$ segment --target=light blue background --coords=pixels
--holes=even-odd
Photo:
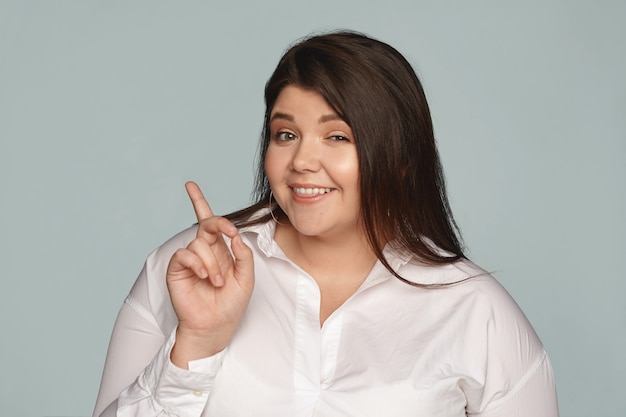
[[[624,259],[626,154],[626,3],[622,1],[441,2],[411,1],[261,1],[221,2],[181,1],[0,1],[0,271],[2,283],[0,294],[0,415],[9,416],[91,415],[110,333],[118,309],[149,251],[195,220],[182,186],[186,179],[198,180],[216,211],[222,213],[247,205],[252,182],[253,162],[263,114],[262,87],[284,49],[294,40],[313,31],[342,27],[364,31],[397,47],[415,66],[429,97],[453,206],[473,259],[496,274],[526,312],[550,353],[556,375],[562,417],[622,416],[626,407],[626,317]]]

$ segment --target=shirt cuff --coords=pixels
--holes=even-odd
[[[179,368],[170,361],[170,353],[175,341],[175,329],[151,363],[138,378],[137,383],[143,393],[153,397],[155,409],[161,408],[169,413],[186,417],[197,416],[201,415],[206,403],[216,375],[221,366],[226,349],[210,357],[188,362],[189,370]]]

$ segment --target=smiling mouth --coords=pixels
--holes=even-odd
[[[292,187],[292,189],[296,195],[303,196],[305,196],[322,195],[330,192],[335,189],[329,188],[312,188],[296,187]]]

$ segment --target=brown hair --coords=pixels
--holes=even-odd
[[[398,278],[411,284],[393,270],[383,255],[384,242],[392,242],[397,249],[414,254],[423,262],[430,264],[447,264],[464,257],[459,230],[453,218],[445,190],[444,176],[436,147],[430,112],[422,86],[410,64],[397,50],[387,44],[355,32],[340,31],[309,37],[292,46],[282,57],[265,87],[265,117],[260,146],[253,206],[226,216],[240,226],[260,223],[271,220],[270,214],[251,220],[250,216],[270,202],[270,187],[264,171],[264,160],[270,139],[269,118],[276,99],[286,85],[295,85],[318,92],[353,130],[359,160],[360,182],[361,216],[371,247],[382,264]],[[276,216],[285,215],[277,204],[272,207]]]

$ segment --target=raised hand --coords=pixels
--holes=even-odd
[[[226,218],[215,216],[198,186],[192,182],[187,182],[185,186],[194,208],[199,223],[196,237],[187,247],[176,251],[170,261],[167,271],[167,284],[173,306],[179,321],[175,343],[171,355],[172,362],[179,367],[187,368],[187,361],[210,356],[224,349],[230,342],[246,310],[254,284],[253,256],[251,250],[246,246],[234,225]],[[224,235],[231,239],[232,255],[224,239]]]

